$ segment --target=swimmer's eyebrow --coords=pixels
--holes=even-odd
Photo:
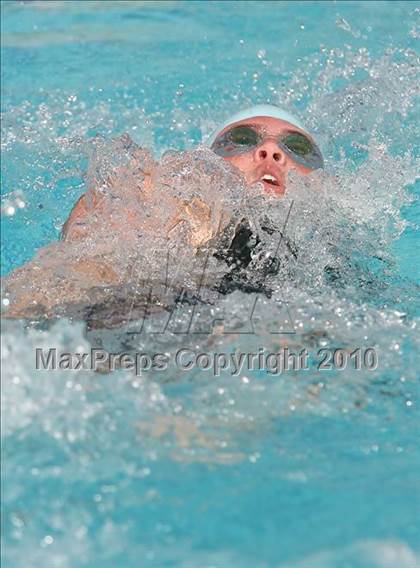
[[[240,127],[248,127],[253,128],[256,130],[264,130],[264,128],[259,125],[255,123],[244,123],[246,124],[241,124],[237,126]]]
[[[286,135],[291,134],[297,134],[305,138],[311,142],[312,144],[312,141],[310,137],[301,131],[297,130],[289,129],[287,129],[284,134]]]
[[[259,125],[250,123],[246,123],[244,124],[236,125],[232,125],[225,131],[227,132],[234,129],[244,127],[248,127],[252,128],[256,130],[262,130],[262,129]]]

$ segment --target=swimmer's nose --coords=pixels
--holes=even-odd
[[[275,141],[267,140],[255,150],[255,156],[256,161],[261,162],[269,162],[273,161],[277,163],[277,165],[284,165],[286,162],[286,157],[283,151],[279,147]]]

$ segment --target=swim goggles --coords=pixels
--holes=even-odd
[[[232,128],[219,135],[213,143],[211,149],[218,155],[222,157],[231,157],[249,152],[261,145],[265,138],[263,133],[248,125],[241,125]],[[319,149],[313,141],[303,134],[298,132],[293,131],[282,134],[277,139],[278,146],[294,161],[299,164],[312,170],[322,168],[324,164],[322,155]]]

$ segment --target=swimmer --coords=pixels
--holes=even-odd
[[[265,192],[270,195],[280,197],[285,193],[287,177],[290,171],[295,171],[302,175],[306,175],[312,171],[323,167],[322,155],[315,141],[298,119],[286,111],[273,105],[264,104],[254,106],[236,113],[219,126],[206,143],[214,152],[239,170],[244,176],[248,187],[261,182]],[[77,229],[92,209],[98,210],[100,199],[94,191],[89,205],[86,194],[79,199],[64,226],[62,236],[65,240],[85,236]],[[146,174],[143,190],[148,196],[153,190],[153,163],[150,163],[149,170]],[[201,214],[205,214],[205,204],[195,202]],[[127,211],[127,218],[130,219],[130,211]],[[170,230],[171,224],[165,229]]]
[[[118,139],[123,148],[132,150],[130,165],[113,169],[106,180],[94,181],[77,202],[63,228],[62,242],[50,245],[39,252],[33,261],[13,272],[5,281],[8,306],[5,317],[47,317],[58,312],[63,313],[62,305],[88,304],[91,300],[91,290],[109,289],[125,286],[130,273],[119,265],[117,269],[111,252],[97,249],[96,254],[92,253],[91,243],[112,235],[107,245],[118,251],[126,250],[129,237],[134,248],[144,247],[145,240],[135,241],[139,234],[154,236],[158,234],[168,241],[182,229],[186,229],[187,243],[196,251],[229,229],[232,222],[229,212],[196,196],[188,201],[182,200],[174,191],[156,192],[160,167],[148,151],[136,146],[127,135]],[[323,158],[315,141],[299,120],[280,108],[270,105],[257,105],[234,115],[224,122],[209,138],[206,144],[213,152],[231,165],[234,172],[244,181],[245,188],[260,184],[269,198],[278,198],[284,195],[289,172],[294,171],[303,176],[323,166]],[[250,263],[250,228],[243,219],[236,219],[234,231],[214,257],[227,265],[226,274],[219,287],[220,292],[227,293],[236,288],[246,291],[262,291],[261,280],[236,275]],[[62,263],[63,246],[74,247],[72,254]],[[266,273],[273,273],[273,267],[268,262]],[[88,240],[91,248],[89,255],[85,251]]]
[[[294,171],[301,175],[306,175],[314,170],[323,168],[323,157],[315,141],[298,119],[283,109],[272,105],[258,105],[242,111],[232,116],[213,133],[208,143],[212,150],[242,172],[249,187],[258,183],[262,184],[265,193],[273,197],[280,197],[284,195],[289,172]],[[247,220],[243,219],[237,226],[234,238],[227,250],[217,253],[217,257],[224,260],[230,268],[218,286],[218,292],[227,293],[237,289],[248,292],[263,292],[270,296],[270,292],[265,286],[264,282],[267,275],[278,272],[277,260],[267,255],[257,271],[251,265],[253,251],[260,241],[257,236],[253,236],[251,228]],[[292,256],[296,253],[285,235],[280,235]],[[271,234],[276,228],[261,223],[260,229]]]
[[[259,182],[263,184],[265,192],[279,197],[285,193],[287,176],[290,171],[295,170],[301,175],[305,175],[316,169],[323,168],[323,160],[322,155],[314,140],[297,118],[289,113],[272,105],[257,105],[234,115],[223,124],[210,138],[208,144],[215,153],[229,162],[243,173],[249,186]]]

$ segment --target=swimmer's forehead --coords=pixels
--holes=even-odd
[[[231,123],[218,133],[217,137],[230,130],[233,128],[240,126],[249,126],[255,129],[260,130],[269,135],[277,135],[285,133],[300,133],[312,140],[312,137],[307,132],[295,125],[282,119],[264,116],[257,116],[255,117],[247,118]]]

